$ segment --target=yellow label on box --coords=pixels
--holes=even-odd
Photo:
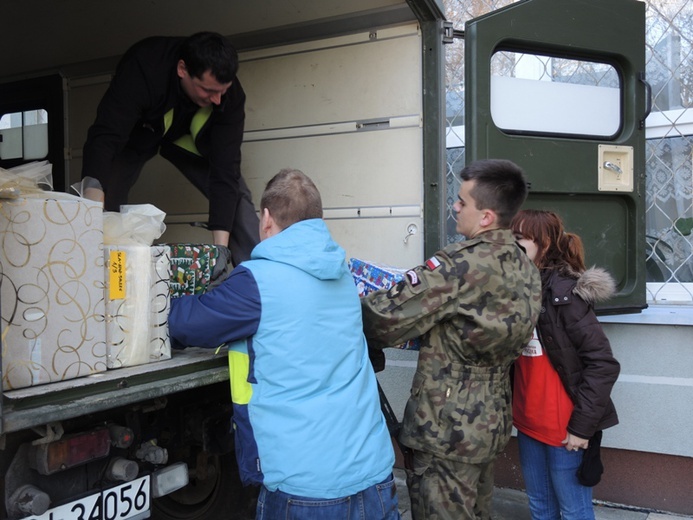
[[[124,299],[125,297],[125,276],[126,252],[119,250],[111,250],[110,255],[109,280],[109,296],[111,300]]]

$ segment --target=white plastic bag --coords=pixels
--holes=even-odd
[[[166,214],[151,204],[143,204],[139,205],[122,205],[120,213],[114,212],[104,212],[104,244],[109,245],[140,245],[149,246],[164,233],[166,228],[164,221]]]
[[[21,196],[34,195],[38,193],[43,193],[44,189],[53,190],[52,171],[52,164],[46,161],[28,163],[8,169],[0,168],[0,198],[8,198],[13,199]]]

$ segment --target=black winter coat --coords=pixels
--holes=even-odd
[[[542,270],[542,308],[537,327],[540,340],[574,405],[574,409],[567,428],[569,433],[585,439],[591,438],[595,432],[616,425],[618,418],[610,394],[620,372],[620,365],[613,356],[610,344],[593,310],[593,303],[606,299],[615,292],[615,283],[606,271],[593,267],[580,276],[553,270]]]
[[[109,87],[99,105],[95,122],[89,130],[84,152],[82,176],[89,176],[98,179],[107,192],[115,176],[124,175],[124,163],[131,164],[128,175],[138,175],[141,166],[161,149],[163,156],[167,144],[189,131],[189,122],[198,107],[189,100],[181,88],[177,70],[179,50],[184,38],[174,37],[151,37],[134,44],[122,58]],[[245,114],[245,94],[237,77],[218,106],[214,106],[211,115],[197,135],[194,143],[204,159],[207,195],[210,200],[209,229],[232,230],[239,195],[240,171],[240,149],[243,137]],[[185,175],[189,175],[187,168],[200,158],[191,154],[190,163],[177,164],[183,154],[174,157],[168,157]],[[164,116],[170,109],[174,109],[173,127],[165,135]],[[119,208],[105,208],[114,212]]]

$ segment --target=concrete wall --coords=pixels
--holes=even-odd
[[[659,307],[645,310],[641,315],[618,316],[602,318],[604,329],[612,344],[615,356],[621,364],[621,373],[612,395],[619,414],[620,425],[604,432],[603,444],[607,447],[688,457],[693,457],[693,361],[693,307]]]

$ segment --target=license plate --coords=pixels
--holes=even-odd
[[[150,503],[150,475],[132,481],[51,509],[42,515],[29,517],[23,520],[114,520],[143,519],[149,517]]]

